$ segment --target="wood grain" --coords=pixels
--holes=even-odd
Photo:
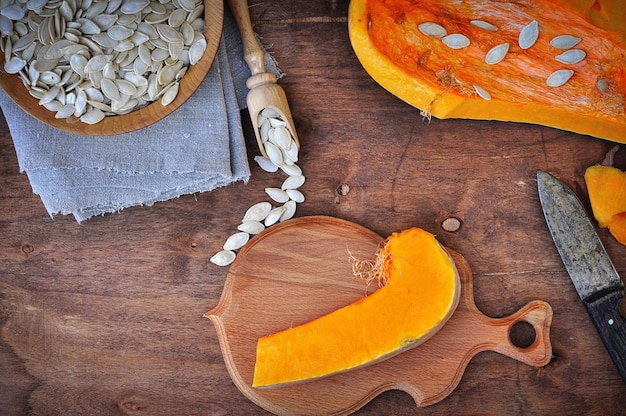
[[[538,168],[554,173],[589,204],[582,176],[586,167],[600,162],[615,143],[528,124],[458,120],[423,120],[417,111],[386,92],[365,74],[351,49],[346,27],[347,1],[252,1],[250,9],[254,26],[286,74],[279,82],[287,94],[301,143],[300,164],[307,178],[302,190],[308,200],[298,207],[297,216],[328,215],[357,223],[382,236],[416,225],[433,233],[447,247],[461,254],[472,268],[475,305],[489,317],[507,317],[535,298],[551,304],[554,313],[550,334],[554,357],[544,368],[531,367],[494,352],[481,352],[470,361],[457,387],[443,401],[419,409],[410,395],[396,389],[384,392],[357,411],[355,415],[617,415],[626,413],[626,390],[573,287],[549,235],[538,199],[535,179]],[[263,188],[280,185],[285,177],[260,170],[251,158],[258,154],[255,136],[242,113],[253,177],[248,182],[89,220],[79,225],[70,216],[50,218],[19,168],[14,147],[4,119],[0,117],[0,409],[2,415],[269,415],[237,389],[226,368],[213,324],[201,315],[217,306],[229,271],[207,262],[234,230],[248,207],[267,198]],[[626,277],[626,250],[604,230],[598,232],[619,273]],[[440,225],[448,217],[457,217],[462,225],[457,232],[445,232]],[[616,166],[626,170],[626,149],[616,153]]]
[[[198,63],[189,67],[179,84],[179,91],[176,97],[168,106],[164,106],[158,101],[130,113],[113,117],[107,117],[99,123],[90,125],[75,119],[55,119],[54,113],[39,105],[39,100],[29,94],[17,75],[9,74],[0,70],[0,87],[27,113],[39,120],[58,129],[74,134],[107,136],[132,132],[150,125],[162,119],[177,110],[198,88],[211,68],[219,46],[223,27],[224,7],[223,2],[218,0],[206,0],[204,13],[205,25],[204,35],[207,42],[207,47],[205,53]],[[4,53],[0,57],[0,64],[4,64]]]
[[[392,389],[402,390],[411,395],[418,406],[432,405],[446,398],[458,384],[470,359],[481,351],[495,351],[536,367],[544,366],[550,361],[552,352],[549,338],[552,310],[546,302],[533,301],[513,315],[498,319],[488,318],[478,311],[473,301],[472,276],[468,263],[457,253],[449,251],[459,272],[462,287],[459,305],[450,320],[427,342],[380,363],[307,383],[268,389],[256,389],[251,386],[255,366],[257,341],[260,337],[304,323],[358,300],[375,289],[353,275],[350,256],[360,259],[372,259],[383,239],[362,226],[332,217],[310,216],[293,220],[273,227],[256,236],[240,253],[230,269],[219,305],[206,315],[215,325],[227,366],[235,384],[251,400],[275,414],[284,415],[349,415],[383,392]],[[509,335],[513,327],[521,323],[531,324],[534,331],[532,343],[521,348],[512,342]]]

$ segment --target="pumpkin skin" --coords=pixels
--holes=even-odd
[[[348,28],[352,46],[361,64],[371,77],[391,93],[421,110],[424,115],[440,118],[461,118],[524,122],[548,126],[618,142],[626,143],[626,118],[624,110],[626,97],[626,13],[617,1],[558,0],[510,1],[471,0],[462,2],[450,0],[350,0]],[[564,51],[550,46],[550,39],[563,34],[575,35],[583,40],[574,47],[586,51],[585,60],[575,64],[561,64],[554,57]],[[451,49],[439,39],[427,36],[419,31],[418,24],[431,21],[443,26],[449,34],[460,33],[470,38],[470,45],[462,49]],[[534,19],[540,24],[538,41],[527,50],[517,46],[520,30]],[[567,83],[559,87],[550,87],[545,83],[548,76],[558,69],[571,69],[575,73]],[[500,43],[510,43],[509,51],[501,62],[490,65],[485,62],[486,52]],[[469,23],[472,19],[484,20],[496,26],[498,31],[485,30]],[[483,99],[477,93],[474,84],[489,92],[491,99]]]
[[[608,228],[610,233],[620,243],[626,245],[626,173],[614,167],[607,166],[595,165],[586,169],[584,177],[587,188],[592,209],[595,218],[601,228]]]
[[[412,228],[390,236],[381,250],[382,271],[386,284],[373,293],[351,304],[311,321],[259,339],[252,387],[273,387],[312,380],[372,364],[391,357],[422,343],[436,333],[451,317],[458,304],[460,296],[460,279],[454,263],[432,234],[417,228]]]

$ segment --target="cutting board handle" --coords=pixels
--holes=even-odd
[[[497,352],[532,366],[538,367],[546,365],[550,361],[552,353],[549,333],[553,312],[549,304],[540,300],[536,300],[529,303],[512,315],[504,318],[490,318],[491,321],[490,326],[499,333],[493,335],[492,340],[497,340],[491,349]],[[529,324],[533,327],[535,334],[535,339],[530,346],[516,346],[511,338],[511,334],[515,326],[524,322]]]

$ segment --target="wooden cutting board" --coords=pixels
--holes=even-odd
[[[230,268],[219,304],[205,315],[215,326],[227,368],[233,381],[242,393],[256,404],[275,414],[319,415],[323,414],[346,415],[357,410],[383,391],[394,389],[403,390],[412,396],[418,406],[426,406],[444,399],[458,384],[469,360],[479,352],[487,350],[495,351],[532,366],[544,366],[550,361],[552,352],[549,336],[552,308],[543,301],[532,301],[510,317],[496,319],[487,317],[476,308],[473,297],[471,268],[460,254],[448,249],[461,275],[462,291],[460,303],[452,318],[437,334],[420,346],[377,364],[306,383],[270,389],[251,388],[255,359],[256,344],[259,337],[303,323],[360,299],[375,289],[353,275],[350,256],[360,259],[372,258],[383,240],[379,235],[354,223],[331,217],[313,216],[295,219],[271,227],[253,238],[240,252]],[[533,326],[536,340],[526,348],[519,348],[510,341],[509,333],[514,324],[525,321]]]

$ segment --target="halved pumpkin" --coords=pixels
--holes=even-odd
[[[584,177],[588,192],[593,214],[601,228],[608,228],[611,234],[622,244],[626,245],[626,173],[615,167],[596,165],[586,169]]]
[[[253,387],[272,387],[316,379],[378,362],[422,343],[437,332],[453,314],[460,298],[460,279],[454,263],[432,234],[417,228],[390,235],[379,254],[381,267],[379,275],[385,284],[372,294],[344,307],[311,321],[262,338],[258,340],[253,382]]]
[[[421,110],[427,117],[483,119],[523,122],[544,125],[626,143],[626,8],[618,1],[562,0],[504,1],[476,0],[351,0],[348,19],[350,40],[356,55],[367,72],[388,91]],[[563,63],[555,58],[567,51],[551,45],[551,40],[560,35],[569,35],[580,39],[579,43],[568,48],[582,51],[583,58],[579,63],[569,58]],[[419,30],[422,23],[434,23],[445,29],[446,34],[461,34],[469,40],[469,45],[456,50],[446,45],[447,40],[435,33]],[[523,28],[537,21],[538,37],[531,47],[520,46],[519,38]],[[548,86],[547,79],[558,70],[573,71],[573,75],[562,86]],[[508,51],[501,61],[486,60],[487,55],[495,46],[508,44]]]

